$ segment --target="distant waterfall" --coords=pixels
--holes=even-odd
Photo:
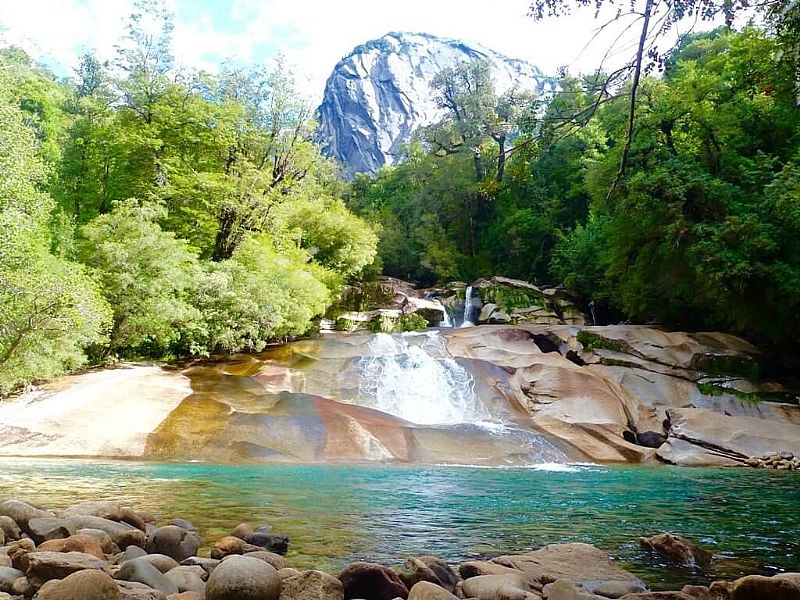
[[[439,424],[480,423],[489,419],[489,413],[476,396],[473,377],[452,358],[444,358],[443,340],[436,334],[425,335],[423,345],[409,344],[411,336],[393,335],[378,333],[369,343],[370,355],[360,358],[359,370],[360,374],[358,394],[359,404],[388,413],[417,424]],[[421,336],[415,336],[417,342]]]
[[[472,320],[474,310],[473,303],[473,286],[467,286],[465,293],[465,299],[463,321],[461,327],[470,327],[474,326],[474,322]]]

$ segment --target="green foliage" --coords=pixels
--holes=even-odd
[[[53,201],[39,189],[47,178],[47,169],[38,154],[34,132],[26,125],[22,111],[14,105],[8,81],[0,71],[0,171],[4,175],[0,179],[0,265],[0,396],[35,379],[51,377],[66,369],[79,367],[84,361],[83,346],[101,341],[109,320],[109,310],[93,283],[79,266],[50,253],[51,240],[48,229]]]
[[[202,314],[205,321],[204,331],[200,337],[201,344],[210,349],[231,352],[260,350],[273,338],[305,334],[312,326],[310,321],[315,316],[323,313],[330,302],[329,289],[316,277],[315,269],[307,264],[303,254],[281,255],[273,250],[268,240],[259,241],[247,236],[230,260],[209,264],[193,295],[192,302]]]
[[[374,260],[377,247],[377,236],[369,225],[351,213],[339,199],[314,199],[284,204],[279,211],[280,227],[285,228],[285,235],[294,240],[299,247],[306,250],[316,263],[341,275],[346,278],[355,276]]]
[[[82,237],[80,255],[115,313],[107,351],[113,353],[152,354],[159,355],[180,342],[182,330],[201,317],[187,301],[198,266],[195,254],[189,250],[186,242],[175,238],[173,233],[162,231],[156,220],[165,216],[165,210],[150,204],[139,204],[135,199],[115,204],[113,211],[95,219],[81,230]]]

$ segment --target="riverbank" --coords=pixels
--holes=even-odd
[[[800,574],[781,573],[771,577],[752,575],[730,581],[715,581],[706,586],[689,584],[652,594],[644,581],[612,560],[604,551],[585,543],[551,544],[532,551],[463,561],[456,565],[433,555],[401,556],[386,564],[357,560],[334,572],[296,568],[286,556],[292,540],[267,524],[240,522],[203,552],[203,533],[190,521],[177,515],[159,520],[148,511],[133,509],[117,502],[87,501],[52,511],[16,498],[0,502],[0,598],[50,600],[87,599],[140,600],[341,600],[348,598],[387,600],[400,597],[412,600],[449,600],[457,598],[477,598],[481,600],[602,600],[608,598],[643,600],[662,598],[677,600],[780,598],[787,600],[800,597]],[[675,567],[705,569],[717,558],[680,537],[658,536],[638,542],[668,568]]]

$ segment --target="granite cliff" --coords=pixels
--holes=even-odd
[[[343,166],[343,174],[348,179],[357,173],[374,173],[382,166],[395,164],[401,155],[402,148],[419,126],[434,123],[443,115],[435,103],[430,87],[431,80],[445,67],[476,60],[485,60],[491,65],[496,92],[501,93],[515,86],[540,95],[554,90],[555,80],[542,74],[538,68],[523,61],[513,59],[477,45],[420,33],[400,33],[394,32],[359,46],[337,64],[327,81],[322,102],[317,111],[318,135],[323,153],[338,160]]]

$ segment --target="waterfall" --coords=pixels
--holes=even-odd
[[[474,322],[472,320],[473,310],[474,312],[473,303],[473,286],[467,286],[465,293],[465,299],[463,321],[461,327],[470,327],[474,326]]]
[[[442,338],[434,331],[426,335],[393,335],[382,333],[376,334],[369,344],[370,355],[361,358],[358,367],[359,374],[358,404],[397,416],[413,423],[429,425],[436,424],[483,423],[491,416],[476,396],[473,377],[453,359],[447,357]]]
[[[444,311],[444,319],[441,323],[440,326],[446,328],[453,328],[453,322],[446,308],[447,307],[443,307]]]

